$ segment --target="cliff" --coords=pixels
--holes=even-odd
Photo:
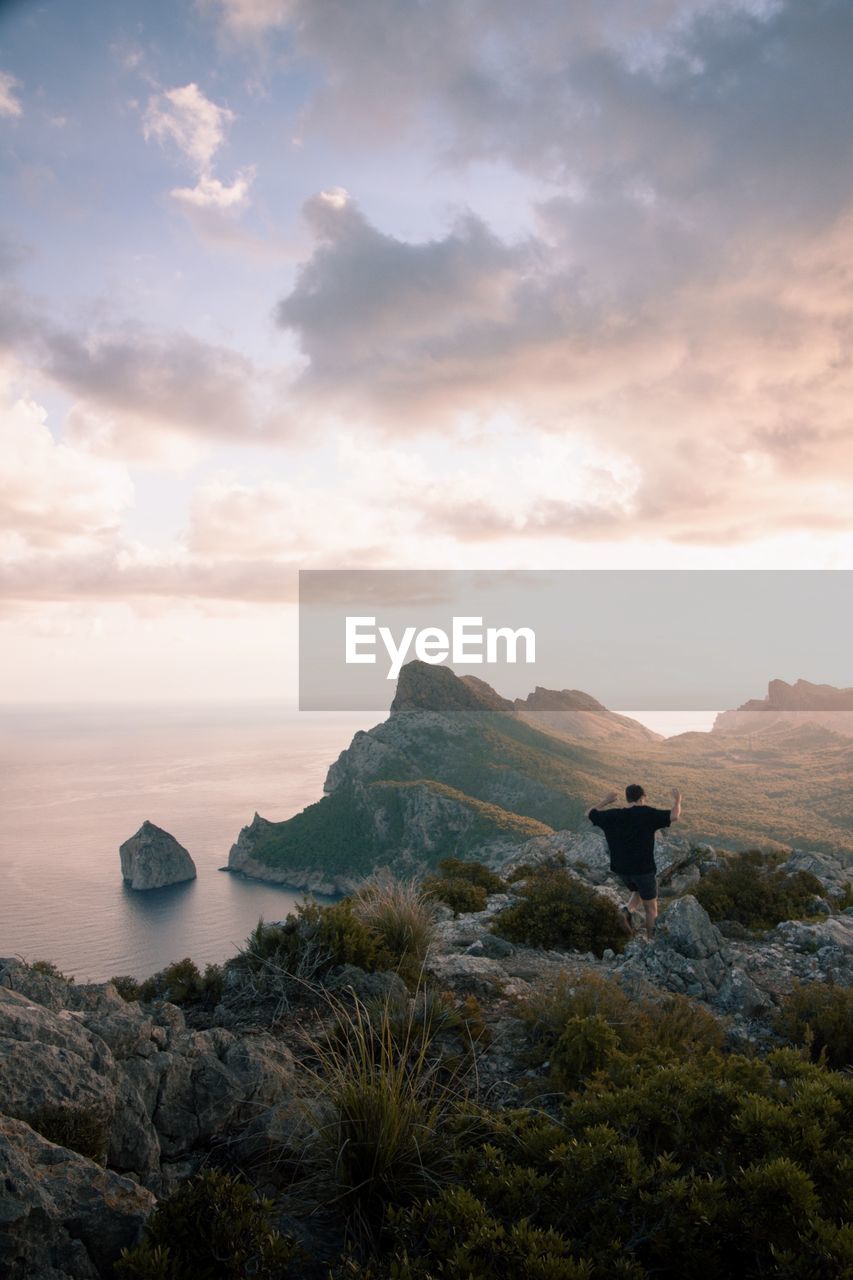
[[[743,735],[758,734],[777,734],[789,731],[800,731],[806,726],[816,726],[826,731],[846,737],[853,737],[853,688],[840,688],[830,685],[813,683],[799,678],[793,685],[775,678],[769,682],[767,696],[762,699],[750,699],[734,710],[722,712],[716,717],[712,730],[715,734]]]

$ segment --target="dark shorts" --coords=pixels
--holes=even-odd
[[[638,892],[642,900],[647,901],[657,898],[657,885],[655,872],[631,875],[620,874],[619,878],[627,889]]]

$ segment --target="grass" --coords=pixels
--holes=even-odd
[[[331,1001],[335,1016],[331,1032],[306,1037],[319,1097],[305,1104],[312,1134],[302,1154],[306,1182],[315,1184],[324,1203],[335,1205],[344,1216],[350,1237],[361,1242],[378,1239],[390,1210],[412,1203],[435,1192],[450,1175],[451,1163],[445,1132],[470,1089],[470,1064],[437,1051],[439,1034],[448,1027],[447,1013],[420,993],[402,1009],[399,1002],[386,997],[371,1008],[357,998],[352,1002]]]

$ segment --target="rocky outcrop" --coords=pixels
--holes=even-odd
[[[121,871],[124,880],[132,889],[145,890],[158,888],[195,879],[197,874],[194,862],[187,850],[170,834],[146,820],[135,834],[120,846]]]
[[[635,720],[611,711],[592,696],[580,690],[551,690],[539,686],[525,699],[516,698],[514,704],[515,713],[526,722],[546,732],[576,741],[593,740],[611,743],[650,743],[662,740],[661,736]]]
[[[745,735],[751,734],[772,735],[782,732],[793,733],[817,727],[845,737],[853,736],[853,688],[840,688],[830,685],[814,683],[800,679],[792,685],[778,679],[769,681],[767,696],[763,699],[750,699],[735,710],[722,712],[716,717],[712,732],[716,734]]]
[[[333,896],[353,891],[362,880],[362,875],[327,873],[314,867],[294,865],[283,867],[264,862],[257,854],[258,848],[279,824],[272,823],[255,813],[251,824],[242,828],[235,843],[231,847],[227,866],[223,869],[236,874],[283,885],[321,895]]]
[[[163,1162],[178,1161],[212,1139],[244,1125],[258,1110],[271,1105],[293,1088],[293,1061],[289,1050],[267,1032],[240,1035],[219,1026],[197,1032],[187,1027],[182,1010],[162,1002],[147,1009],[136,1002],[126,1003],[111,984],[81,986],[64,984],[67,1007],[47,1008],[14,987],[30,987],[32,970],[16,961],[0,961],[0,1077],[4,1081],[0,1110],[24,1120],[42,1107],[86,1107],[104,1120],[108,1136],[107,1164],[114,1169],[139,1174],[156,1190],[162,1185]]]
[[[155,1204],[154,1195],[130,1179],[119,1175],[74,1152],[49,1142],[25,1123],[0,1114],[0,1225],[0,1273],[8,1280],[97,1280],[112,1274],[112,1265],[123,1248],[134,1244]]]

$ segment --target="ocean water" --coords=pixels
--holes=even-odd
[[[254,706],[193,708],[21,709],[0,711],[0,955],[50,960],[79,980],[101,981],[117,973],[143,977],[187,955],[201,965],[233,955],[258,920],[282,918],[304,895],[219,872],[241,827],[257,812],[272,820],[285,819],[320,797],[327,769],[358,728],[370,728],[371,717],[298,712],[272,704]],[[198,880],[158,890],[133,892],[122,882],[118,848],[147,819],[171,832],[191,853],[198,869]]]

